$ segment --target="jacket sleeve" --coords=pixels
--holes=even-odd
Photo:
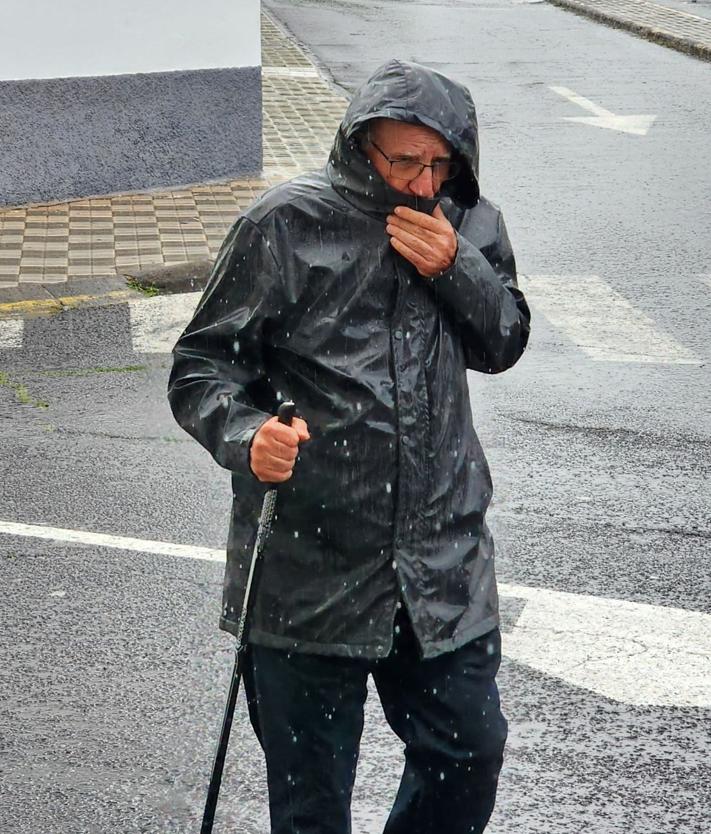
[[[495,241],[481,250],[458,231],[458,252],[453,266],[433,281],[436,296],[444,302],[457,324],[462,338],[467,367],[477,371],[493,374],[506,370],[515,364],[522,354],[527,344],[530,330],[530,312],[523,294],[517,287],[515,260],[503,219],[499,212]]]
[[[255,224],[241,216],[230,230],[220,250],[208,283],[192,318],[173,349],[173,365],[168,384],[168,399],[176,421],[212,454],[217,463],[235,473],[257,480],[249,465],[249,447],[256,430],[273,415],[259,408],[254,396],[256,388],[265,384],[267,373],[264,361],[263,340],[265,329],[277,319],[281,310],[280,276],[278,266],[267,242]]]

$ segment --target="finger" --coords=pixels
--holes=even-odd
[[[252,444],[251,449],[252,455],[261,458],[267,455],[284,460],[294,460],[298,453],[298,445],[289,445],[282,443],[276,438],[269,436],[257,436]]]
[[[295,457],[284,459],[269,452],[265,452],[259,459],[262,468],[267,468],[274,471],[282,473],[289,471],[293,468],[295,461]]]
[[[295,428],[299,436],[299,442],[310,439],[310,433],[307,425],[305,421],[301,418],[294,418],[292,423],[292,427]]]
[[[392,236],[396,238],[424,257],[428,257],[434,254],[431,246],[426,242],[417,236],[401,228],[388,225],[385,230]]]
[[[423,212],[419,212],[406,206],[397,206],[394,211],[396,216],[423,228],[436,232],[441,230],[440,228],[441,220]]]
[[[269,437],[275,439],[287,446],[294,447],[298,445],[299,435],[296,429],[291,426],[278,422],[278,418],[273,418],[274,422],[269,425]]]
[[[392,215],[388,219],[388,226],[395,228],[401,229],[429,243],[433,243],[442,237],[446,230],[441,228],[436,232]]]
[[[428,261],[404,243],[398,239],[393,237],[391,241],[392,246],[418,269],[422,274],[430,274],[430,266]]]
[[[444,221],[449,224],[449,221],[442,209],[439,202],[435,207],[434,211],[432,216],[437,219]]]
[[[294,460],[298,453],[298,445],[287,445],[274,438],[264,439],[264,444],[262,447],[262,451],[280,459]]]

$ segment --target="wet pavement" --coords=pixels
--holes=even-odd
[[[474,419],[491,465],[496,490],[491,515],[503,594],[505,659],[498,679],[511,734],[491,834],[618,834],[703,834],[707,831],[711,705],[708,651],[695,650],[694,635],[710,644],[711,282],[708,171],[696,163],[709,117],[708,65],[542,4],[331,2],[269,2],[345,91],[392,53],[425,61],[468,82],[480,107],[484,191],[503,206],[534,315],[531,347],[518,366],[500,377],[469,376]],[[196,301],[196,296],[147,297],[135,291],[109,306],[0,321],[0,582],[5,590],[0,646],[0,829],[14,834],[197,831],[232,663],[232,639],[217,630],[230,492],[228,475],[174,424],[165,399],[170,341]],[[215,831],[268,832],[263,762],[240,698]],[[372,694],[352,810],[356,834],[379,834],[396,789],[403,758]],[[566,120],[591,114],[574,98],[552,91],[555,85],[617,114],[656,115],[645,135]],[[94,536],[90,545],[68,541],[77,529]]]
[[[224,545],[230,500],[228,476],[171,421],[164,395],[170,361],[132,325],[128,303],[34,319],[25,345],[0,354],[10,384],[0,385],[0,413],[4,450],[0,520],[60,528],[51,540],[5,533],[2,537],[1,582],[9,591],[4,602],[1,809],[2,829],[17,832],[186,832],[196,830],[231,667],[231,638],[217,631]],[[704,612],[708,604],[708,427],[672,423],[659,410],[640,427],[638,417],[649,404],[641,392],[664,386],[670,400],[681,398],[700,370],[600,364],[541,330],[523,364],[500,378],[470,378],[475,419],[493,470],[496,492],[492,511],[505,616],[504,661],[499,681],[511,735],[492,832],[667,831],[702,834],[706,814],[700,788],[708,779],[709,683],[701,682],[701,701],[691,706],[692,670],[684,667],[685,634],[671,663],[678,679],[660,702],[646,682],[662,672],[649,667],[637,688],[624,645],[608,647],[609,679],[602,687],[592,670],[575,686],[565,662],[583,635],[604,642],[596,617],[587,614],[580,635],[558,618],[521,628],[538,590],[555,589],[608,606],[627,601],[652,606],[652,626],[633,640],[652,651],[671,611]],[[402,762],[400,745],[387,728],[374,693],[370,699],[354,804],[354,831],[378,834],[393,798]],[[264,768],[240,698],[220,810],[220,831],[267,832]],[[102,544],[78,545],[62,539],[64,529],[143,540],[136,551]],[[556,657],[551,671],[530,655],[516,662],[510,652],[531,634],[539,648],[555,635]],[[155,553],[159,542],[187,544],[188,556]]]

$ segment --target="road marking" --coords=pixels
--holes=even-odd
[[[511,632],[503,635],[504,655],[515,661],[606,697],[631,705],[711,707],[711,615],[687,610],[500,583],[499,588],[502,595],[525,599],[526,603]]]
[[[132,343],[135,351],[145,353],[170,353],[182,332],[192,317],[202,292],[192,292],[139,299],[129,301]]]
[[[635,135],[646,135],[656,119],[656,115],[617,115],[584,97],[579,95],[569,88],[560,86],[549,86],[551,90],[569,101],[595,115],[587,117],[564,117],[565,120],[623,132]]]
[[[22,537],[29,537],[68,543],[84,544],[115,549],[220,562],[225,560],[225,551],[202,547],[97,533],[81,530],[75,530],[39,525],[34,525],[0,521],[0,534]]]
[[[505,655],[515,661],[576,686],[620,702],[636,705],[711,707],[711,615],[680,609],[501,583],[498,587],[502,596],[526,601],[512,629],[503,636]],[[21,537],[31,537],[60,542],[225,563],[225,550],[103,534],[86,531],[0,521],[0,534]]]
[[[0,350],[21,347],[23,340],[24,323],[22,319],[17,320],[10,319],[6,320],[0,320]]]
[[[685,347],[660,331],[654,321],[636,308],[624,297],[596,275],[520,275],[520,283],[528,301],[548,319],[552,325],[566,336],[589,357],[596,361],[669,364],[703,364],[701,360]]]
[[[711,273],[702,273],[698,276],[710,289],[711,287]]]
[[[660,333],[654,321],[639,311],[597,275],[519,275],[521,286],[531,303],[558,329],[593,360],[640,363],[683,364],[702,364],[702,360],[667,335]],[[202,293],[196,292],[137,298],[135,292],[116,291],[100,296],[73,296],[50,301],[42,300],[5,305],[15,311],[20,306],[31,316],[102,300],[127,301],[130,313],[130,326],[133,349],[140,353],[169,353],[193,314]],[[3,318],[3,305],[0,306],[0,349],[22,347],[23,329],[22,320],[17,318]],[[711,287],[711,275],[700,274],[700,279]]]

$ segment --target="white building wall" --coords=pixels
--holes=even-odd
[[[3,0],[0,4],[0,81],[99,76],[219,68],[257,67],[261,64],[259,12],[261,0]]]

